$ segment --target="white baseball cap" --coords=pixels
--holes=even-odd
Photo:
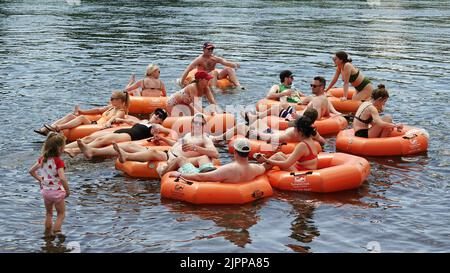
[[[250,150],[250,142],[245,138],[239,138],[235,140],[233,144],[234,149],[239,152],[249,152]]]

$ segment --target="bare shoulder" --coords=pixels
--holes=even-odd
[[[252,163],[250,165],[251,171],[258,175],[260,175],[264,173],[265,173],[266,170],[264,166],[260,164]]]

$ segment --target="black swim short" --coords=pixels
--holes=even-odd
[[[357,130],[359,131],[355,132],[355,136],[359,137],[368,138],[368,129],[360,129],[362,130]]]

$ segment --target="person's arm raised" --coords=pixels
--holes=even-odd
[[[94,108],[87,110],[78,110],[78,114],[81,115],[90,115],[101,114],[108,110],[111,106],[108,105],[108,106]]]
[[[140,80],[131,85],[126,87],[124,90],[125,91],[129,93],[132,91],[136,90],[137,88],[142,87],[142,81],[144,80]]]

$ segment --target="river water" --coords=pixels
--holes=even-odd
[[[448,1],[246,1],[89,1],[14,1],[0,1],[0,114],[2,118],[0,136],[0,252],[63,252],[69,242],[79,242],[82,252],[368,252],[373,248],[385,252],[444,252],[450,250],[449,179],[449,88],[450,60],[447,56],[450,49],[450,5]],[[189,62],[199,54],[205,40],[216,44],[215,54],[240,63],[242,67],[237,72],[241,82],[249,90],[215,94],[220,105],[254,105],[278,79],[279,70],[290,69],[295,73],[295,86],[308,93],[309,82],[315,75],[324,75],[329,81],[335,72],[331,58],[335,51],[346,50],[359,68],[376,83],[385,83],[391,94],[386,110],[395,120],[428,130],[431,138],[428,153],[410,157],[370,158],[371,175],[359,190],[330,194],[313,194],[275,191],[274,196],[256,203],[239,206],[196,206],[160,198],[159,182],[127,178],[114,169],[113,159],[89,161],[64,157],[72,195],[67,200],[67,215],[63,227],[66,240],[45,241],[43,237],[44,206],[38,187],[27,171],[38,156],[42,141],[32,130],[71,111],[76,103],[86,108],[102,105],[108,101],[111,90],[123,88],[132,72],[141,77],[148,63],[159,63],[169,94],[176,90],[175,82]],[[325,150],[334,151],[335,138],[331,137]],[[221,148],[222,163],[230,162],[230,156]]]

